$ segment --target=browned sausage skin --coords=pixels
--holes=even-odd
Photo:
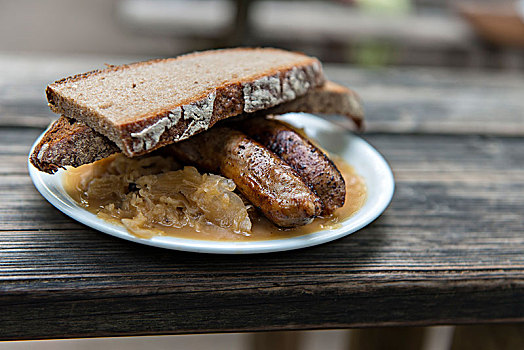
[[[260,117],[247,119],[240,124],[240,129],[253,139],[259,142],[276,154],[296,171],[308,186],[309,185],[320,198],[323,204],[322,216],[332,214],[335,210],[343,205],[345,201],[345,182],[340,172],[329,158],[320,150],[309,141],[287,125],[277,120]]]
[[[295,172],[292,168],[266,148],[251,139],[239,131],[224,127],[214,127],[206,132],[194,136],[187,140],[168,146],[167,151],[182,161],[193,164],[205,171],[218,172],[234,181],[239,191],[272,222],[279,227],[289,228],[306,224],[312,221],[322,211],[322,204],[320,200]]]

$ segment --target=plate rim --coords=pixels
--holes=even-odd
[[[28,168],[30,177],[34,185],[39,192],[49,203],[72,219],[98,231],[133,242],[166,249],[200,253],[219,254],[255,254],[285,251],[305,248],[329,242],[346,236],[360,230],[374,221],[385,211],[391,202],[395,189],[395,183],[392,170],[387,161],[382,154],[364,139],[346,130],[347,136],[354,142],[360,143],[360,147],[364,146],[371,152],[383,170],[382,181],[386,191],[380,195],[381,200],[374,205],[373,211],[361,212],[368,202],[369,196],[363,207],[349,218],[341,222],[356,221],[346,231],[345,227],[323,230],[304,235],[287,238],[253,241],[223,241],[203,240],[166,236],[156,236],[150,239],[140,238],[129,233],[123,226],[105,221],[94,214],[79,206],[73,199],[68,196],[69,203],[64,202],[50,187],[45,178],[49,176],[61,176],[63,169],[53,175],[41,172],[33,166],[28,158]],[[286,121],[294,115],[300,114],[302,124],[316,124],[322,128],[335,131],[336,125],[324,119],[309,113],[288,113],[282,117]],[[31,147],[29,156],[45,134],[47,128],[36,140]]]

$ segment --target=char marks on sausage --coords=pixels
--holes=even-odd
[[[187,140],[169,146],[167,151],[186,163],[194,164],[202,170],[213,172],[218,172],[234,181],[239,191],[272,222],[279,227],[288,228],[299,226],[309,223],[322,212],[322,204],[319,198],[304,182],[291,167],[269,150],[239,131],[224,127],[214,127],[206,132],[195,136]]]
[[[259,117],[244,120],[240,127],[246,134],[266,147],[277,155],[294,169],[304,181],[320,198],[323,204],[322,215],[329,215],[344,204],[346,192],[345,187],[345,182],[340,172],[333,163],[323,152],[304,137],[287,125],[277,120]]]

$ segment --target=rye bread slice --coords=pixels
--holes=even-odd
[[[47,97],[50,107],[55,112],[83,122],[115,143],[123,153],[130,157],[143,154],[170,143],[185,139],[196,133],[207,129],[219,120],[247,112],[262,110],[296,98],[303,95],[309,90],[323,84],[324,80],[321,64],[317,59],[298,53],[269,48],[239,48],[199,52],[168,59],[161,59],[120,66],[115,66],[66,78],[49,85],[46,90]]]
[[[35,148],[30,157],[31,162],[37,169],[49,173],[53,173],[60,168],[68,166],[77,167],[84,164],[88,164],[121,151],[114,142],[94,130],[82,122],[76,121],[62,116],[56,121],[52,125]],[[343,86],[327,81],[324,86],[311,90],[305,95],[297,99],[266,110],[251,114],[281,114],[289,112],[304,112],[324,114],[339,114],[347,116],[353,120],[358,127],[362,124],[363,114],[360,100],[355,92]],[[244,116],[250,117],[250,113]]]
[[[37,169],[51,174],[55,172],[60,168],[67,166],[77,167],[82,165],[91,163],[109,156],[120,151],[116,144],[103,135],[95,131],[84,123],[62,116],[51,125],[30,156],[30,161]]]

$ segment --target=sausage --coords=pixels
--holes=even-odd
[[[259,118],[247,119],[240,124],[240,129],[253,139],[259,142],[277,155],[293,168],[310,188],[319,196],[323,204],[323,209],[321,215],[325,216],[331,214],[338,208],[344,205],[346,193],[345,182],[340,172],[330,159],[319,149],[308,140],[290,127],[280,121],[272,119]]]
[[[289,228],[309,223],[322,211],[322,204],[320,200],[295,172],[292,168],[266,148],[239,131],[224,127],[214,127],[206,132],[193,136],[189,139],[168,146],[167,152],[184,162],[193,164],[204,171],[219,173],[233,180],[241,193],[271,221],[279,227]]]

